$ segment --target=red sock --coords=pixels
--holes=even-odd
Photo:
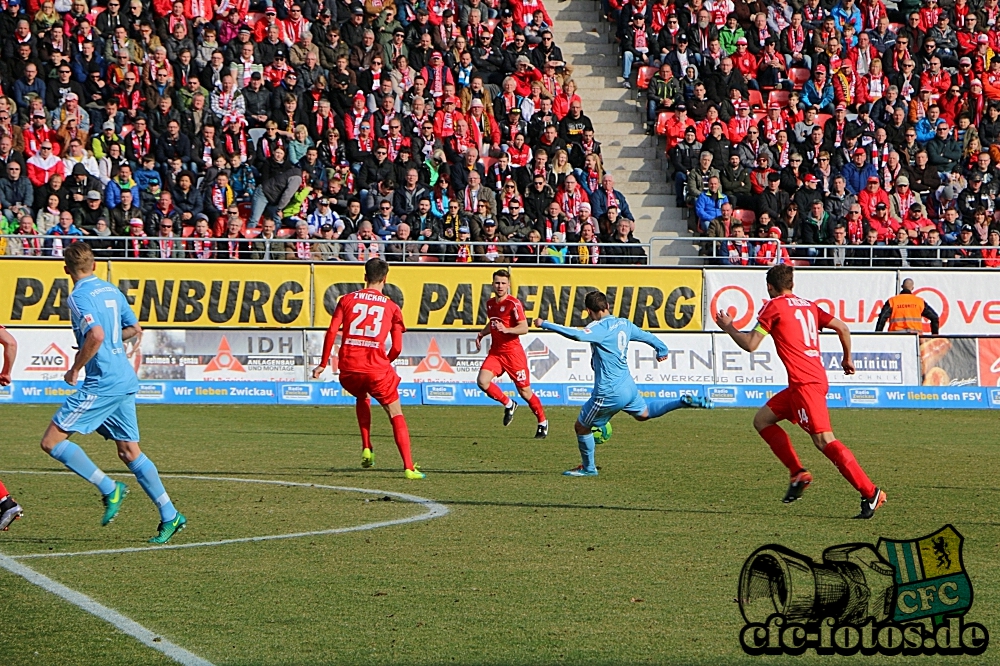
[[[413,464],[410,449],[410,438],[407,424],[404,415],[400,414],[392,418],[391,421],[395,441],[404,464],[404,469],[413,469]]]
[[[356,413],[363,445],[363,449],[371,449],[370,431],[371,429],[371,413],[369,400],[366,398],[364,399],[358,399],[356,403]]]
[[[539,398],[533,393],[528,402],[528,404],[531,410],[536,417],[538,422],[541,423],[546,420],[544,409]]]
[[[2,481],[0,481],[0,498],[3,498],[9,495],[8,491],[7,490]]]
[[[773,424],[759,431],[760,436],[767,442],[772,451],[778,458],[789,470],[792,475],[796,474],[803,469],[798,457],[793,447],[789,436],[785,430],[776,424]]]
[[[497,385],[491,382],[486,391],[487,396],[505,406],[508,404],[509,399]]]
[[[857,462],[852,452],[838,440],[833,440],[825,445],[823,452],[834,464],[847,481],[866,498],[872,497],[875,492],[875,486]]]

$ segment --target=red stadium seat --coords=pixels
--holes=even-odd
[[[191,226],[184,226],[182,229],[182,237],[188,237],[192,236],[194,232],[194,228]]]
[[[295,232],[294,229],[284,228],[277,230],[276,237],[281,238],[288,238],[293,236]]]
[[[656,74],[657,70],[656,68],[649,66],[643,66],[638,69],[636,88],[637,90],[644,91],[648,89],[652,78]]]
[[[764,104],[760,91],[750,89],[749,92],[749,97],[748,102],[752,108],[762,108]]]
[[[674,115],[674,113],[669,111],[662,111],[658,114],[655,129],[656,134],[660,136],[666,136],[666,129],[669,122]]]
[[[441,261],[438,257],[426,255],[422,255],[418,257],[418,263],[435,263]]]
[[[829,114],[817,114],[816,121],[818,125],[825,128],[825,123],[833,117]]]
[[[495,29],[498,24],[498,19],[493,18],[487,19],[486,24],[491,34]]]
[[[746,232],[749,236],[753,223],[757,220],[754,211],[747,209],[737,209],[733,211],[733,217],[741,221]]]
[[[260,235],[261,231],[260,228],[247,229],[245,226],[243,232],[246,237],[251,239],[256,238]]]
[[[774,89],[770,93],[768,99],[768,104],[777,103],[783,107],[787,107],[790,95],[790,91]]]
[[[789,70],[789,77],[793,83],[795,90],[802,90],[805,83],[811,78],[811,71],[807,68],[794,67]]]

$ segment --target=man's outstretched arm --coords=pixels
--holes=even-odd
[[[718,326],[731,337],[738,346],[745,351],[750,352],[756,351],[762,341],[767,333],[757,328],[754,329],[749,332],[740,332],[733,324],[733,318],[726,312],[721,311],[716,314],[715,320]]]
[[[603,332],[599,333],[585,328],[581,329],[563,326],[539,318],[535,318],[534,323],[535,327],[555,332],[569,339],[582,342],[596,342],[603,338]]]

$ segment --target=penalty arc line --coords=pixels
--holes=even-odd
[[[372,530],[378,528],[432,519],[446,515],[449,511],[446,506],[428,499],[404,493],[358,488],[273,480],[163,474],[164,477],[181,479],[248,483],[294,487],[302,487],[387,496],[423,506],[427,512],[396,520],[362,524],[358,526],[289,534],[242,538],[196,543],[88,551],[73,553],[50,553],[9,556],[0,553],[0,567],[55,595],[110,624],[120,631],[135,638],[144,645],[160,652],[183,666],[214,666],[210,662],[161,637],[133,620],[83,594],[45,576],[16,560],[30,558],[128,553],[254,542]],[[3,470],[3,474],[75,475],[71,472]]]

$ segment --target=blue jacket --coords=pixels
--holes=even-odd
[[[834,19],[836,27],[839,32],[843,32],[844,24],[851,24],[855,29],[856,34],[863,30],[863,21],[861,13],[856,3],[849,12],[844,6],[843,0],[840,1],[831,11],[831,17]]]
[[[942,118],[938,118],[933,127],[928,119],[924,117],[915,124],[916,138],[917,142],[921,144],[925,144],[936,137],[936,126],[943,122],[947,122]]]
[[[869,162],[866,162],[863,168],[859,170],[853,162],[849,162],[841,170],[846,182],[847,190],[857,196],[866,186],[869,177],[878,177],[877,169]]]
[[[833,103],[834,99],[834,91],[832,86],[828,81],[822,92],[817,90],[814,81],[811,79],[804,84],[803,93],[803,102],[807,105],[812,105],[817,106],[821,109]]]
[[[25,99],[28,94],[33,93],[37,95],[43,100],[46,98],[46,87],[45,83],[41,77],[36,78],[33,84],[29,85],[23,77],[15,82],[12,90],[14,99],[17,106],[22,109],[28,108],[28,101]]]
[[[608,211],[607,196],[603,187],[600,187],[590,195],[590,201],[592,208],[592,213],[594,217],[599,218]],[[613,190],[614,195],[618,202],[620,216],[630,220],[634,220],[627,201],[622,193],[617,190]]]
[[[105,202],[109,210],[116,208],[121,202],[121,194],[122,188],[115,178],[107,183],[105,190]],[[137,204],[140,200],[140,192],[138,186],[133,179],[129,188],[133,196],[133,202]]]
[[[699,221],[699,226],[703,227],[702,231],[707,230],[708,224],[714,219],[722,216],[721,206],[729,201],[728,197],[720,192],[717,197],[713,197],[709,192],[703,192],[695,199],[695,212]]]

